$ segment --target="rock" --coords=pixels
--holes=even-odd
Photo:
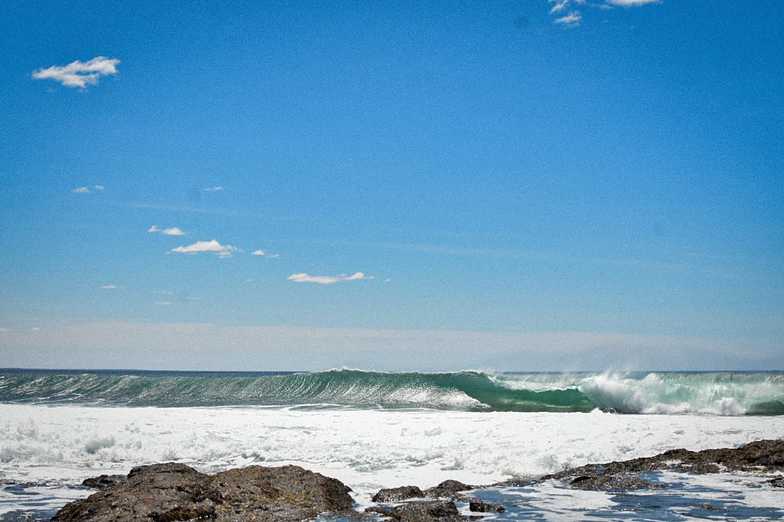
[[[501,513],[505,511],[505,508],[501,505],[489,503],[482,501],[478,499],[471,499],[469,502],[469,509],[471,512],[494,513]]]
[[[402,487],[382,489],[372,497],[372,502],[396,502],[413,498],[423,498],[425,495],[419,487],[413,486],[402,486]]]
[[[629,491],[643,489],[656,489],[661,488],[660,484],[655,483],[642,479],[639,474],[633,473],[620,473],[618,474],[582,475],[574,478],[569,482],[570,486],[580,489],[586,490],[603,491]]]
[[[778,477],[768,481],[768,482],[771,486],[780,488],[784,488],[784,476],[782,477]]]
[[[446,480],[434,487],[424,490],[424,496],[432,498],[455,498],[459,496],[458,493],[464,491],[474,489],[474,487],[455,480]]]
[[[425,522],[436,521],[441,522],[462,521],[467,519],[460,515],[455,504],[450,501],[428,500],[426,501],[417,501],[407,502],[393,508],[391,515],[393,519],[403,522]]]
[[[94,489],[102,490],[116,485],[126,480],[126,477],[122,475],[109,475],[103,474],[99,476],[86,479],[82,482],[82,486]]]
[[[710,449],[696,452],[683,449],[670,450],[655,456],[601,464],[591,464],[544,476],[541,480],[557,479],[570,481],[570,485],[582,489],[607,490],[618,491],[662,487],[641,477],[642,473],[665,470],[696,474],[715,473],[722,471],[784,471],[784,440],[761,440],[736,448]]]
[[[107,487],[85,499],[70,503],[60,510],[52,520],[57,522],[86,521],[104,522],[115,521],[141,521],[168,522],[188,520],[283,522],[313,519],[321,513],[352,513],[353,502],[349,494],[350,488],[338,481],[296,466],[272,467],[255,466],[231,470],[214,475],[203,474],[183,464],[169,463],[135,468],[129,473],[127,480]]]

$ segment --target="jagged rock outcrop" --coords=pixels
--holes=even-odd
[[[271,467],[254,466],[226,471],[215,475],[203,474],[183,464],[168,463],[134,468],[125,480],[115,483],[85,499],[68,504],[55,515],[52,521],[63,522],[81,521],[104,522],[142,521],[167,522],[190,520],[269,522],[291,522],[311,519],[322,513],[352,513],[353,501],[349,494],[350,489],[339,481],[295,466]]]

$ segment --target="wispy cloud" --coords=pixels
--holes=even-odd
[[[231,245],[223,245],[215,239],[207,241],[198,241],[192,244],[184,246],[180,246],[173,249],[169,252],[175,253],[186,254],[213,253],[221,257],[228,257],[239,250],[237,248]]]
[[[606,0],[606,4],[609,5],[621,7],[635,7],[653,4],[661,3],[661,0]]]
[[[276,258],[280,257],[279,254],[274,253],[270,253],[261,249],[257,249],[252,252],[251,253],[252,256],[259,257],[264,257],[272,259],[272,258]]]
[[[107,290],[112,290],[120,288],[117,285],[113,284],[109,283],[111,284],[105,284],[100,287],[100,289]]]
[[[552,6],[550,10],[550,14],[553,14],[561,12],[568,8],[570,1],[568,0],[549,0]]]
[[[574,27],[579,26],[582,20],[582,15],[577,11],[572,11],[566,15],[559,17],[554,20],[554,23],[562,25],[566,27]]]
[[[83,186],[77,187],[71,190],[72,193],[81,194],[90,194],[96,192],[101,192],[105,190],[105,187],[102,185],[94,185],[90,186]]]
[[[362,272],[356,272],[350,275],[342,274],[333,276],[325,275],[312,275],[305,273],[297,273],[290,275],[287,279],[290,281],[300,283],[311,283],[315,284],[328,285],[343,282],[365,280],[372,279],[372,276],[367,275]]]
[[[148,233],[158,233],[163,235],[172,236],[184,236],[185,232],[178,227],[161,228],[156,225],[153,225],[148,228]]]
[[[584,17],[580,9],[585,8],[603,9],[606,10],[615,7],[629,8],[661,3],[661,0],[600,0],[589,2],[586,0],[547,0],[550,7],[549,13],[553,16],[553,23],[561,26],[570,28],[580,26]]]
[[[224,187],[222,186],[214,186],[210,187],[207,187],[202,189],[203,192],[217,192],[224,191]]]
[[[32,79],[43,80],[48,79],[56,81],[67,87],[84,89],[89,85],[96,85],[100,77],[118,74],[117,66],[120,62],[120,59],[98,56],[86,62],[82,62],[78,60],[62,66],[56,65],[36,70],[32,74]]]

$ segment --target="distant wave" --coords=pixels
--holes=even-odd
[[[326,404],[350,407],[417,408],[482,411],[553,412],[586,412],[596,409],[618,413],[736,415],[784,415],[784,374],[771,372],[649,373],[589,373],[566,374],[536,373],[506,373],[494,374],[476,371],[444,373],[389,373],[342,369],[321,372],[280,374],[159,372],[0,370],[0,401],[49,404],[66,403],[135,406],[213,406],[254,405],[285,406]]]

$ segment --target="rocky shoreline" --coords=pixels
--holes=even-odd
[[[350,494],[351,489],[340,481],[294,466],[271,467],[253,466],[225,471],[214,475],[203,474],[183,464],[167,463],[136,467],[127,476],[105,475],[86,480],[84,486],[99,490],[87,498],[70,503],[57,512],[52,520],[59,522],[86,521],[141,521],[168,522],[193,520],[282,522],[310,520],[320,516],[327,520],[393,520],[405,522],[451,521],[466,520],[506,510],[503,505],[483,501],[472,495],[472,491],[485,488],[522,487],[553,481],[573,489],[615,492],[667,488],[666,484],[650,480],[651,473],[668,471],[693,474],[706,474],[724,472],[767,474],[770,487],[784,489],[784,440],[761,440],[736,448],[711,449],[696,452],[683,449],[672,450],[654,456],[601,464],[590,464],[533,479],[512,480],[488,485],[471,485],[452,480],[445,481],[435,487],[423,490],[416,486],[405,486],[380,490],[372,499],[375,505],[358,512]]]

